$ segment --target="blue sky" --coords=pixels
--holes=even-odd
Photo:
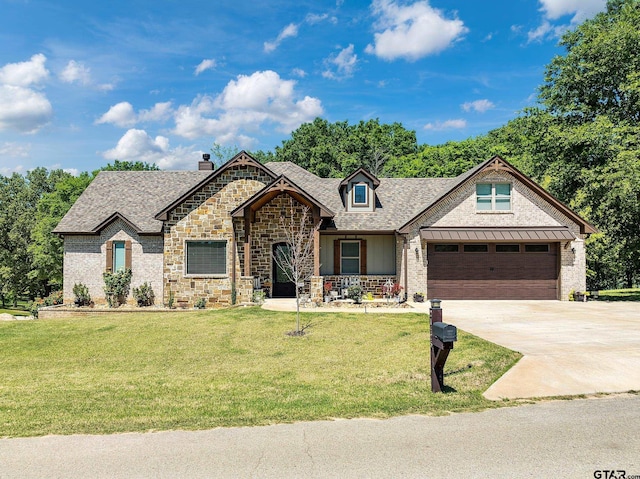
[[[301,124],[320,116],[331,122],[347,120],[351,123],[378,117],[382,123],[399,122],[416,132],[419,143],[436,144],[482,134],[509,121],[522,109],[535,103],[536,88],[542,83],[545,65],[561,50],[556,46],[560,33],[605,9],[606,0],[382,0],[210,1],[140,0],[82,1],[0,0],[0,174],[23,173],[34,167],[63,168],[71,172],[90,171],[116,159],[154,162],[164,169],[193,169],[202,152],[208,152],[214,143],[248,149],[271,150]]]

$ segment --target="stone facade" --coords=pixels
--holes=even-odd
[[[549,226],[566,226],[576,236],[577,240],[560,243],[559,299],[567,300],[571,290],[582,291],[586,290],[586,278],[584,274],[586,263],[584,241],[578,225],[540,197],[528,187],[507,172],[501,171],[485,171],[463,185],[444,199],[433,209],[415,220],[406,236],[408,242],[407,267],[408,285],[407,292],[410,298],[416,292],[426,293],[428,272],[426,252],[426,242],[420,238],[420,228],[432,226],[487,227]],[[477,212],[475,184],[489,182],[508,182],[512,184],[511,202],[511,212]],[[402,275],[405,267],[401,262]]]
[[[232,282],[235,266],[236,287],[241,276],[243,255],[242,248],[244,232],[241,228],[242,222],[233,219],[230,213],[271,181],[271,177],[254,167],[245,165],[237,165],[229,168],[199,190],[170,212],[164,226],[164,300],[166,304],[169,300],[169,294],[173,295],[176,304],[193,305],[199,298],[205,298],[207,307],[232,304]],[[219,240],[226,241],[226,273],[219,275],[186,275],[186,240]],[[243,286],[240,297],[246,300],[249,295]],[[236,301],[240,298],[236,290]]]
[[[132,245],[132,274],[131,287],[138,287],[145,282],[150,283],[156,296],[156,301],[161,300],[163,293],[163,241],[161,236],[140,236],[125,223],[118,219],[103,229],[99,235],[66,235],[64,241],[64,259],[63,263],[64,273],[63,295],[65,305],[74,303],[73,286],[77,283],[81,283],[87,286],[92,299],[97,305],[106,303],[104,288],[103,274],[106,270],[106,247],[107,241],[131,241]],[[134,304],[134,299],[130,293],[127,302]]]
[[[255,213],[255,221],[251,223],[251,275],[260,278],[262,284],[273,279],[273,258],[272,254],[274,244],[286,242],[286,237],[283,228],[290,225],[297,227],[300,223],[300,218],[305,207],[287,194],[279,194]],[[314,225],[312,216],[309,212],[307,226],[307,238],[311,233]],[[311,257],[306,267],[308,271],[313,272],[313,258]],[[305,282],[304,293],[309,293],[309,283]],[[279,221],[283,211],[285,215],[284,225]],[[293,212],[293,221],[289,220]]]

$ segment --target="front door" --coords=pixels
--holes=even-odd
[[[277,262],[275,258],[279,257],[278,255],[286,255],[288,251],[288,245],[285,243],[278,243],[273,245],[273,283],[272,296],[275,298],[288,298],[295,297],[295,287],[294,283],[290,281],[287,275]]]

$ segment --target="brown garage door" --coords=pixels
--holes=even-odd
[[[558,268],[558,243],[537,244],[437,244],[429,243],[428,248],[428,277],[427,294],[429,298],[450,299],[535,299],[546,300],[557,299]]]

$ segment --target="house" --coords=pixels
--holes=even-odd
[[[102,272],[131,268],[133,287],[148,281],[165,304],[171,296],[177,305],[187,307],[204,297],[209,306],[251,301],[254,286],[267,287],[274,297],[293,296],[295,291],[274,262],[272,253],[284,247],[280,216],[300,213],[310,207],[309,231],[320,224],[314,235],[313,276],[305,288],[314,300],[321,300],[326,280],[338,285],[346,277],[358,277],[362,288],[378,296],[387,280],[400,283],[409,298],[417,291],[438,299],[524,299],[567,300],[571,290],[586,290],[584,238],[596,229],[501,157],[493,157],[456,178],[379,178],[362,168],[343,179],[321,178],[290,162],[261,164],[243,151],[215,171],[207,159],[199,162],[198,171],[101,171],[53,231],[64,238],[64,301],[73,302],[73,284],[86,284],[94,301],[104,301]]]

